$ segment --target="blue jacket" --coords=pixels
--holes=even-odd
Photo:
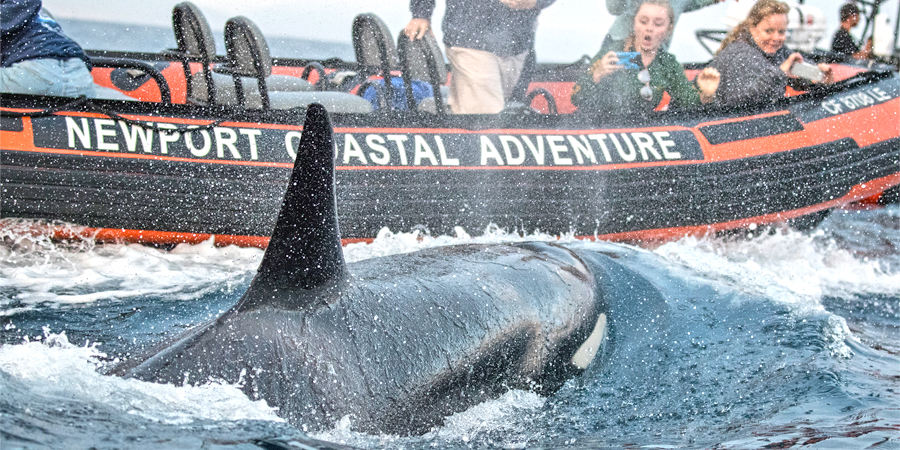
[[[34,59],[51,59],[64,60],[72,58],[81,58],[91,68],[90,61],[79,45],[63,34],[59,25],[49,17],[39,14],[42,6],[41,0],[0,0],[0,23],[2,23],[2,37],[0,37],[0,66],[8,67],[18,62]]]
[[[446,0],[446,11],[442,24],[445,45],[449,47],[460,47],[491,52],[499,56],[511,56],[520,54],[531,49],[533,45],[536,20],[541,10],[552,4],[556,0],[538,0],[534,8],[527,10],[514,10],[506,6],[499,0]],[[435,0],[410,0],[410,10],[414,18],[430,20],[435,6]]]

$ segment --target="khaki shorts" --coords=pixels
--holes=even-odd
[[[503,111],[506,98],[510,96],[521,74],[527,54],[527,52],[509,57],[501,57],[489,52],[458,47],[447,47],[447,55],[452,67],[452,71],[448,103],[455,114],[494,114]]]

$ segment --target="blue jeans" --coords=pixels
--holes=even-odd
[[[9,67],[0,68],[0,92],[72,97],[83,95],[91,98],[97,96],[91,74],[83,60],[75,57],[67,60],[45,59],[26,60],[16,63]]]

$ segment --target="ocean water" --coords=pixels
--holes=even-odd
[[[31,222],[0,218],[0,447],[4,449],[236,449],[334,447],[405,449],[651,449],[674,448],[752,449],[769,448],[856,449],[900,449],[900,206],[879,209],[833,212],[817,229],[804,233],[780,228],[746,236],[686,238],[649,249],[603,242],[578,242],[566,236],[519,235],[498,230],[460,230],[453,236],[429,236],[403,230],[384,230],[373,243],[347,245],[345,255],[349,262],[443,245],[551,240],[617,255],[622,266],[620,295],[610,299],[610,335],[606,351],[588,370],[548,398],[517,390],[447,418],[444,425],[415,438],[355,432],[353,417],[342,418],[328,431],[310,434],[281,420],[265,402],[249,400],[236,386],[217,384],[181,388],[102,375],[109,366],[187,328],[217,316],[234,304],[246,289],[263,254],[261,250],[214,246],[212,242],[163,250],[139,245],[101,244],[88,240],[60,243],[29,232]],[[171,29],[61,20],[65,31],[89,49],[156,51],[174,46]],[[350,44],[289,41],[269,36],[273,56],[354,59]],[[629,296],[629,286],[650,286],[660,294],[649,298]]]
[[[650,248],[537,234],[522,236],[498,230],[458,230],[455,236],[427,236],[419,233],[383,230],[372,244],[352,244],[343,249],[349,262],[435,246],[548,239],[617,256],[624,269],[615,275],[621,289],[610,300],[610,334],[606,350],[587,370],[549,398],[518,390],[445,419],[444,425],[415,438],[355,432],[352,416],[343,418],[327,431],[309,434],[281,420],[265,402],[248,400],[236,386],[215,383],[193,387],[175,387],[103,375],[104,368],[160,340],[218,315],[237,301],[249,283],[263,254],[261,250],[214,246],[212,242],[163,250],[139,245],[99,244],[89,240],[61,243],[25,232],[31,222],[3,218],[0,250],[0,448],[197,449],[321,448],[410,449],[548,449],[553,448],[900,449],[900,206],[856,211],[836,210],[815,229],[805,233],[780,228],[745,236],[687,238]],[[634,286],[651,287],[659,295],[635,296]]]

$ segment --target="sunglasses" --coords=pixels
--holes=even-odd
[[[643,99],[647,101],[651,101],[653,97],[653,89],[649,86],[650,80],[650,74],[648,69],[642,69],[637,75],[639,82],[644,83],[644,87],[640,88],[640,94]]]

